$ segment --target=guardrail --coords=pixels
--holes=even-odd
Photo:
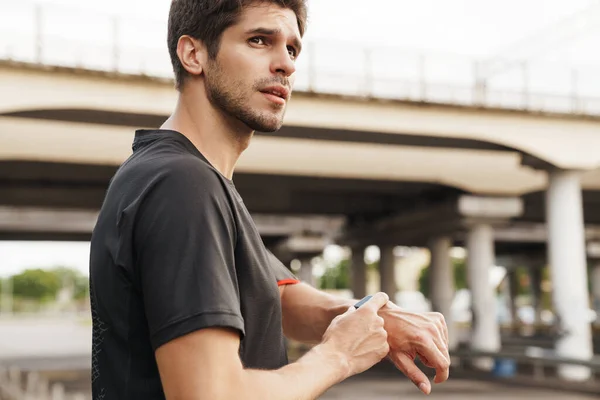
[[[546,349],[530,346],[522,350],[510,350],[508,349],[497,352],[478,351],[469,349],[459,349],[450,352],[452,360],[452,368],[459,369],[466,369],[477,370],[472,368],[475,360],[482,359],[487,359],[505,361],[512,361],[516,364],[532,367],[533,375],[536,381],[542,381],[547,380],[547,369],[550,367],[555,367],[563,365],[571,365],[582,366],[590,369],[592,373],[591,381],[600,384],[600,356],[587,360],[557,356],[552,349]],[[312,348],[312,345],[305,344],[292,340],[288,340],[288,352],[290,361],[296,361]],[[562,380],[564,383],[569,381]]]
[[[572,68],[550,64],[511,61],[513,68],[489,78],[484,75],[486,62],[472,58],[449,54],[416,52],[396,48],[307,40],[304,51],[298,62],[296,90],[318,93],[420,102],[529,111],[600,116],[600,83],[598,67]],[[171,78],[172,72],[166,44],[166,20],[154,21],[98,13],[66,6],[38,4],[24,0],[11,2],[0,0],[0,59],[39,64]]]
[[[537,380],[544,380],[546,377],[546,367],[557,367],[563,365],[572,365],[585,367],[590,369],[592,382],[596,379],[596,375],[600,373],[600,359],[584,360],[557,356],[551,351],[538,348],[532,347],[523,352],[513,352],[504,350],[499,352],[489,352],[469,350],[459,350],[452,352],[451,357],[458,361],[458,364],[454,363],[454,366],[460,368],[465,366],[467,362],[471,362],[478,359],[485,358],[496,360],[511,360],[518,364],[523,364],[533,366],[533,377]]]
[[[49,381],[37,372],[23,372],[16,368],[10,368],[8,369],[0,368],[0,399],[5,400],[91,400],[91,396],[85,393],[80,392],[72,393],[67,393],[63,384],[59,383],[50,384]]]
[[[528,384],[536,383],[545,385],[551,383],[570,390],[573,386],[565,386],[572,382],[551,378],[545,373],[549,367],[556,367],[562,365],[575,365],[589,368],[592,372],[592,378],[586,384],[577,383],[579,389],[590,391],[597,394],[600,389],[600,359],[584,360],[562,357],[557,356],[541,349],[532,348],[524,353],[504,350],[499,352],[488,352],[468,350],[458,350],[451,353],[454,369],[468,369],[474,360],[485,358],[504,361],[509,360],[521,365],[533,366],[533,380],[528,379],[523,383]],[[89,400],[89,392],[67,392],[64,385],[60,383],[50,383],[44,376],[44,372],[50,372],[54,369],[41,367],[44,371],[33,370],[28,368],[20,369],[13,366],[9,368],[0,366],[0,399],[7,400],[25,400],[29,399],[52,400]],[[63,360],[62,367],[57,369],[64,372],[73,371],[87,371],[90,363],[86,361],[82,363],[78,358],[71,360]],[[291,357],[289,361],[293,361],[309,350],[311,346],[297,344],[292,346],[295,356]],[[480,376],[476,375],[471,377],[477,380]]]

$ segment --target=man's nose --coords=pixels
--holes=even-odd
[[[288,77],[295,73],[296,69],[295,62],[290,55],[287,47],[282,50],[277,51],[277,52],[272,63],[272,72],[277,74],[281,74]]]

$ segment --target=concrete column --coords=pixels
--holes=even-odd
[[[542,277],[542,266],[535,266],[530,268],[530,287],[532,295],[532,306],[535,311],[535,321],[536,327],[539,327],[542,321],[541,320],[542,303],[541,300],[542,293],[541,289]]]
[[[353,293],[353,297],[356,299],[361,299],[366,296],[366,265],[364,259],[365,247],[363,246],[352,248],[351,271],[351,289]]]
[[[444,315],[448,329],[449,339],[449,348],[452,350],[456,349],[458,342],[458,338],[451,312],[451,307],[455,293],[454,272],[450,257],[450,252],[452,244],[450,237],[438,237],[433,239],[429,243],[429,249],[431,254],[430,271],[430,298],[433,310]]]
[[[600,326],[600,264],[598,264],[593,267],[591,274],[592,294],[592,300],[593,304],[592,305],[597,314],[597,318],[595,322],[596,325]]]
[[[511,287],[508,276],[506,276],[501,282],[499,286],[500,296],[500,300],[499,304],[506,308],[506,315],[499,312],[499,324],[508,323],[514,324],[514,318],[511,307],[512,299],[510,291]]]
[[[301,265],[300,270],[298,274],[298,278],[302,281],[314,287],[317,286],[313,274],[313,267],[310,259],[301,259]]]
[[[475,350],[495,352],[500,350],[501,345],[496,302],[494,289],[490,283],[490,269],[494,264],[495,259],[493,230],[491,225],[484,223],[476,223],[467,234],[467,261],[468,283],[471,294],[471,307],[473,316],[471,338],[471,348]],[[493,367],[493,360],[489,359],[476,360],[475,364],[478,368],[489,370]]]
[[[589,307],[582,199],[580,177],[579,172],[557,170],[549,173],[549,184],[546,196],[546,215],[548,231],[548,252],[553,289],[553,302],[563,336],[557,340],[556,349],[559,356],[581,359],[590,359],[593,354],[590,322],[586,320],[586,311]],[[573,380],[587,380],[590,376],[590,370],[584,367],[563,365],[557,370],[562,378]]]
[[[396,297],[397,287],[395,277],[395,257],[393,252],[394,246],[389,245],[380,246],[380,259],[379,263],[380,279],[380,291],[387,293],[391,301],[396,302]]]
[[[519,282],[517,273],[516,269],[511,269],[513,270],[508,271],[506,279],[509,289],[509,303],[508,303],[510,311],[512,324],[513,329],[517,329],[520,324],[517,312],[517,306],[516,302],[518,295]]]

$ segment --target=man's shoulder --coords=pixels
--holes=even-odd
[[[132,155],[128,161],[122,165],[115,176],[113,184],[118,185],[124,185],[129,189],[163,186],[169,190],[178,189],[191,192],[196,189],[205,189],[220,191],[224,188],[224,183],[218,172],[205,161],[190,153],[171,151],[164,151],[156,154],[148,154]]]

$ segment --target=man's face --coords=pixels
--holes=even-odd
[[[287,103],[290,98],[294,81],[295,61],[300,52],[301,40],[296,17],[292,10],[279,7],[275,4],[260,3],[245,9],[238,23],[224,31],[222,37],[219,52],[215,60],[211,60],[204,69],[207,94],[210,102],[227,114],[241,121],[253,130],[272,132],[278,130],[282,125]]]

